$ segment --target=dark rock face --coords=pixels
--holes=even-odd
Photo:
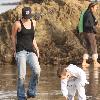
[[[36,38],[38,45],[40,49],[40,62],[46,64],[54,64],[52,65],[59,64],[67,64],[68,62],[72,62],[79,63],[82,61],[83,51],[84,48],[83,48],[75,34],[74,30],[75,30],[78,23],[79,17],[81,10],[85,8],[88,3],[89,2],[84,2],[83,4],[77,0],[75,1],[77,2],[68,2],[65,0],[66,2],[65,2],[61,0],[51,0],[46,3],[36,4],[38,3],[28,4],[23,4],[19,5],[16,9],[12,10],[9,11],[1,15],[0,16],[0,23],[1,21],[0,28],[0,63],[11,63],[13,60],[13,56],[11,40],[11,30],[13,23],[17,20],[21,18],[21,10],[23,6],[29,6],[32,8],[33,12],[33,19],[37,20],[36,34]],[[98,28],[97,40],[98,46],[98,50],[100,54],[100,37],[99,33],[100,31]],[[99,13],[96,15],[100,15],[100,11]],[[97,17],[100,18],[100,16]],[[62,2],[64,3],[61,3]]]

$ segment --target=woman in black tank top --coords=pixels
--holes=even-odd
[[[13,44],[14,55],[17,63],[18,69],[18,79],[17,90],[17,94],[18,100],[26,100],[28,98],[32,98],[30,97],[34,98],[37,95],[36,90],[37,88],[38,78],[40,74],[40,69],[41,71],[38,59],[39,55],[39,50],[34,36],[35,32],[35,27],[36,23],[35,20],[31,20],[30,17],[31,19],[31,8],[29,7],[24,7],[22,10],[22,19],[18,21],[17,20],[13,26],[12,31],[12,36],[11,36]],[[28,63],[29,64],[32,71],[30,72],[32,72],[28,88],[27,93],[27,98],[25,95],[25,91],[24,84],[26,73],[26,63]],[[33,48],[35,48],[37,55],[35,53]]]

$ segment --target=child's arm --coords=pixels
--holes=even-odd
[[[86,75],[84,71],[81,71],[79,75],[80,75],[81,82],[80,82],[82,86],[85,86],[85,84],[89,84],[87,80],[86,79]]]
[[[67,86],[67,79],[62,79],[61,82],[61,91],[63,95],[66,99],[67,100],[68,93]]]

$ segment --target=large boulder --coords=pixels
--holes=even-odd
[[[88,1],[84,2],[78,1],[79,0],[74,0],[76,2],[72,2],[74,1],[72,0],[51,0],[45,3],[43,2],[40,4],[36,3],[30,4],[22,4],[17,7],[13,10],[11,10],[5,13],[0,15],[0,22],[1,20],[0,29],[0,48],[1,46],[0,53],[0,62],[7,63],[11,63],[13,60],[13,56],[11,38],[11,30],[13,23],[21,18],[21,10],[23,6],[30,6],[32,9],[33,16],[32,18],[36,20],[37,20],[36,34],[36,38],[38,45],[40,49],[40,62],[46,64],[65,64],[68,62],[74,62],[79,63],[82,61],[83,49],[84,49],[81,44],[78,38],[76,37],[75,33],[74,29],[75,30],[79,20],[79,18],[81,11],[87,7],[89,3]],[[99,28],[97,38],[98,42],[98,51],[100,51],[100,39]],[[99,11],[97,15],[99,19],[100,17],[100,13]]]

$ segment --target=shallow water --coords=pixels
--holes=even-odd
[[[5,12],[11,9],[14,9],[17,5],[17,2],[20,2],[22,0],[0,0],[0,14]],[[14,4],[15,2],[16,4]]]
[[[57,66],[42,66],[41,76],[40,79],[38,87],[38,97],[37,95],[36,99],[28,99],[31,100],[64,100],[60,91],[60,81],[57,77],[56,74]],[[17,75],[17,66],[15,65],[1,65],[0,68],[0,100],[17,100],[16,97],[16,91]],[[86,72],[88,81],[90,82],[89,85],[86,86],[86,90],[87,100],[100,100],[100,68],[93,68],[92,66],[88,68],[84,68],[84,69]],[[26,87],[26,91],[27,89],[28,83],[30,75],[30,70],[27,66],[27,73],[25,85]],[[77,96],[76,99],[77,100]]]

